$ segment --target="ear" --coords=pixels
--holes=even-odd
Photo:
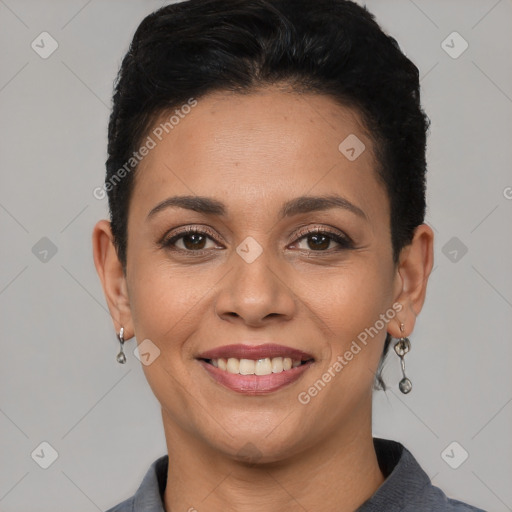
[[[113,243],[113,238],[110,223],[106,220],[101,220],[95,225],[92,236],[93,251],[94,263],[103,288],[103,289],[116,332],[117,334],[122,326],[124,329],[124,337],[126,340],[130,338],[134,335],[132,317],[130,307],[126,278],[121,263],[118,258],[117,252]]]
[[[402,249],[397,267],[397,289],[395,301],[404,306],[396,317],[397,321],[389,324],[388,332],[395,338],[403,337],[407,336],[412,332],[415,325],[416,319],[422,308],[425,300],[427,284],[433,265],[433,244],[434,234],[431,228],[426,224],[422,224],[415,229],[412,243]],[[404,332],[400,331],[400,323],[404,323]]]

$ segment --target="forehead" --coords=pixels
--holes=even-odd
[[[311,94],[300,94],[271,88],[246,94],[218,92],[200,98],[194,106],[163,113],[146,135],[152,139],[153,147],[140,163],[136,176],[133,199],[148,211],[155,203],[169,195],[186,194],[222,196],[222,201],[235,207],[253,201],[252,206],[262,206],[308,193],[320,194],[338,192],[369,210],[382,210],[387,199],[377,174],[372,142],[355,110],[342,106],[327,96]]]

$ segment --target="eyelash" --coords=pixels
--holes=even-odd
[[[296,235],[295,244],[308,236],[317,234],[324,235],[341,246],[333,250],[314,250],[298,249],[302,252],[331,254],[337,252],[354,248],[354,244],[350,237],[322,228],[302,229]],[[160,247],[177,252],[186,253],[196,256],[202,256],[211,253],[212,249],[192,250],[177,248],[174,245],[178,240],[188,235],[198,234],[199,235],[205,235],[216,242],[214,235],[209,231],[203,228],[199,229],[195,227],[189,227],[168,238],[164,237],[159,243]]]

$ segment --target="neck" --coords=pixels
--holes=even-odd
[[[169,455],[169,467],[164,498],[165,512],[185,511],[238,512],[290,512],[298,510],[317,510],[320,504],[323,512],[352,512],[373,495],[385,479],[379,467],[373,443],[370,412],[369,419],[363,427],[354,428],[348,425],[333,436],[290,458],[276,462],[259,464],[250,464],[234,460],[205,445],[189,433],[179,429],[164,416],[164,425]]]

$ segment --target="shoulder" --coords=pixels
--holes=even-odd
[[[421,495],[418,496],[414,503],[408,504],[403,510],[403,512],[417,512],[421,511],[446,512],[487,512],[482,509],[473,506],[467,503],[454,499],[450,498],[439,488],[431,484],[425,488],[425,492]]]
[[[430,479],[409,450],[399,442],[387,439],[374,438],[374,444],[380,467],[386,478],[384,482],[369,500],[360,508],[357,512],[377,512],[383,510],[397,512],[487,512],[482,509],[470,505],[456,499],[450,498],[439,488],[433,485]]]
[[[133,496],[123,501],[112,508],[109,509],[105,512],[136,512],[140,511],[149,512],[164,512],[163,499],[167,476],[168,464],[168,455],[164,455],[153,462],[144,477],[139,487]]]
[[[402,512],[434,511],[435,512],[487,512],[481,509],[456,499],[450,498],[439,488],[431,484],[425,487],[425,492],[418,496],[416,502],[406,505]]]
[[[128,499],[107,510],[106,512],[130,512],[134,511],[134,497],[132,497]]]

